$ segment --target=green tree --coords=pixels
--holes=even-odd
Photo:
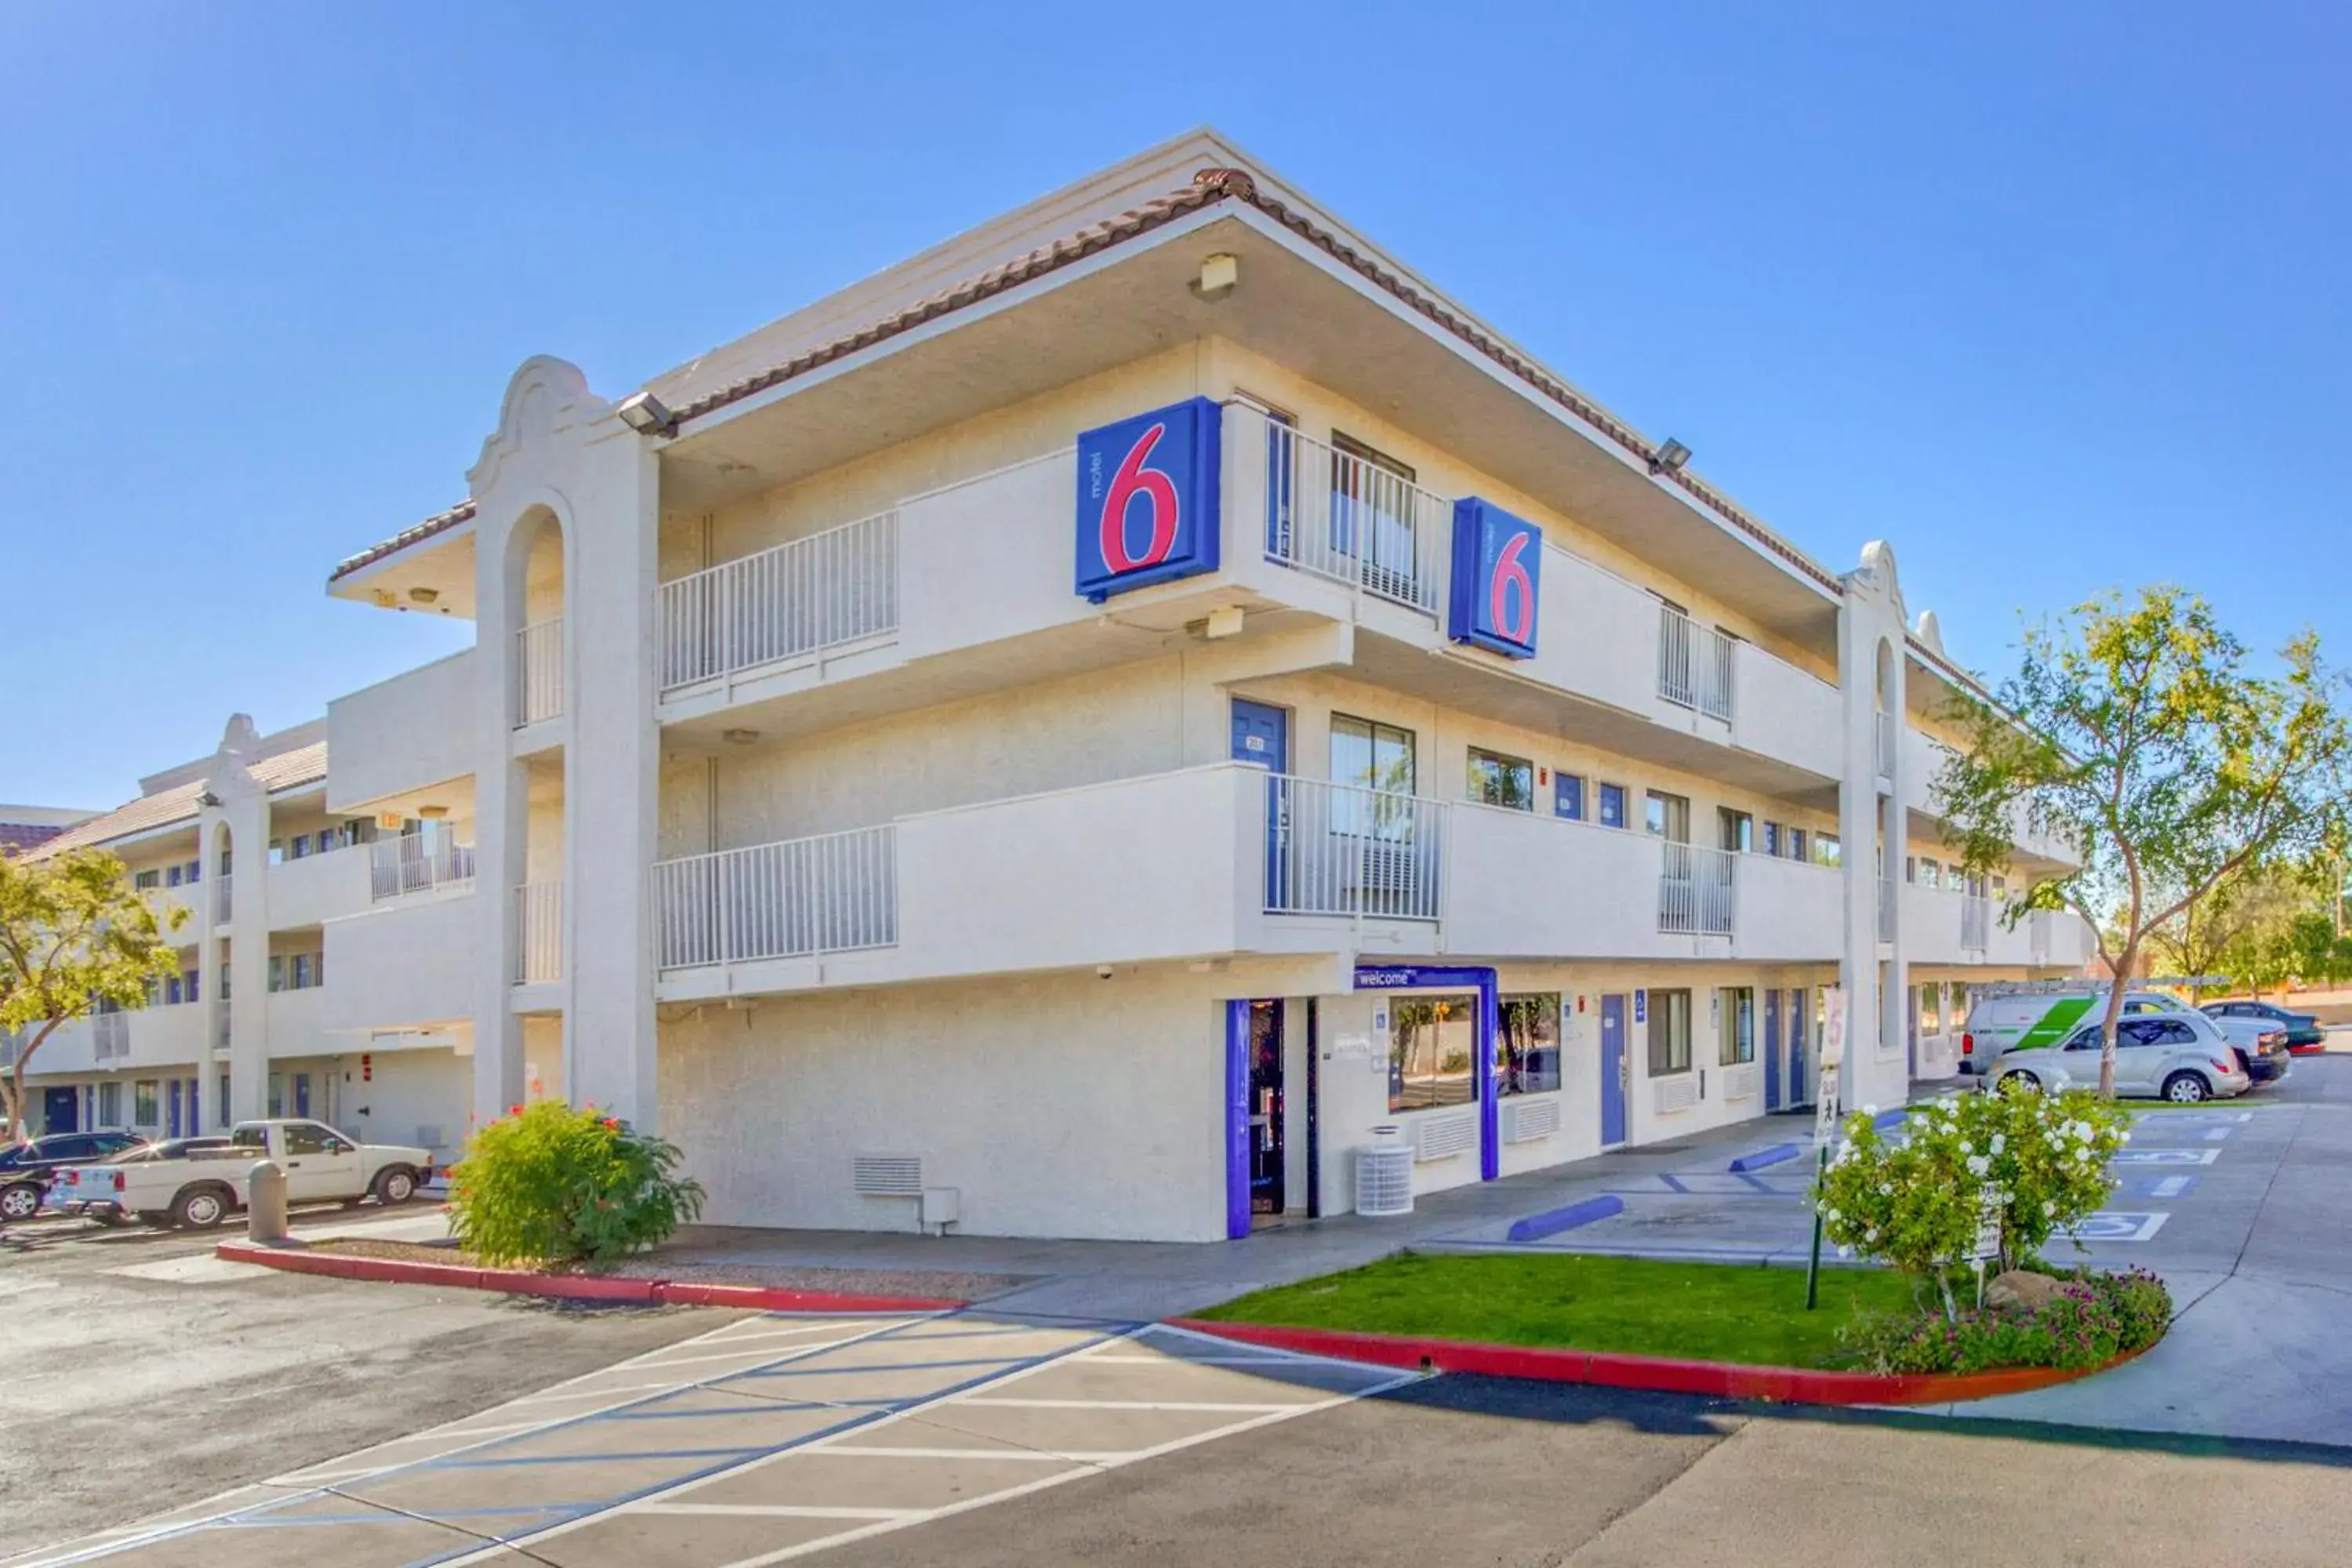
[[[2283,867],[2232,878],[2184,905],[2170,918],[2150,928],[2147,942],[2157,972],[2194,980],[2221,979],[2238,985],[2260,987],[2256,975],[2269,966],[2272,953],[2315,904],[2314,888],[2303,868]],[[2206,986],[2194,983],[2190,987],[2190,1002],[2202,1002]]]
[[[2018,674],[2001,685],[1997,703],[1963,697],[1953,715],[1963,738],[1934,784],[1939,810],[1968,869],[1982,873],[2011,859],[2021,826],[2063,842],[2080,868],[2034,884],[2006,918],[2036,909],[2073,909],[2094,928],[2111,981],[2105,1016],[2099,1092],[2113,1095],[2116,1021],[2130,976],[2152,934],[2205,897],[2281,866],[2309,862],[2342,839],[2352,727],[2339,706],[2340,680],[2322,664],[2316,635],[2305,632],[2284,646],[2275,676],[2250,670],[2243,643],[2220,626],[2205,600],[2167,584],[2127,597],[2114,593],[2080,605],[2055,626],[2027,627]]]
[[[130,886],[121,861],[104,852],[82,849],[35,863],[0,857],[0,1034],[18,1039],[11,1069],[0,1081],[0,1142],[16,1142],[26,1125],[26,1079],[38,1049],[62,1024],[94,1014],[102,1003],[125,1010],[144,1005],[150,981],[175,973],[179,963],[166,933],[186,918],[176,909],[167,926]]]

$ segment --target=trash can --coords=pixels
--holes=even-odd
[[[1357,1151],[1356,1194],[1355,1212],[1360,1215],[1375,1217],[1401,1215],[1411,1213],[1413,1206],[1412,1180],[1412,1146],[1397,1127],[1391,1125],[1373,1128],[1371,1142]]]

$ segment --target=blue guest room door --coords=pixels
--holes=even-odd
[[[1287,711],[1283,709],[1235,697],[1232,702],[1231,759],[1262,767],[1278,775],[1287,773]],[[1287,814],[1287,792],[1280,780],[1267,781],[1266,845],[1265,862],[1265,898],[1269,908],[1281,906],[1286,859],[1283,850]]]
[[[1765,1110],[1769,1112],[1781,1108],[1780,1037],[1780,991],[1769,988],[1764,994],[1764,1038],[1763,1043]]]
[[[1626,1142],[1625,1076],[1626,1070],[1626,1001],[1622,994],[1603,995],[1601,1000],[1601,1049],[1600,1054],[1601,1142],[1605,1148],[1619,1145]]]

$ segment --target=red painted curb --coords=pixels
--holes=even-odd
[[[835,1293],[743,1285],[668,1281],[640,1278],[551,1274],[313,1251],[298,1245],[278,1248],[226,1240],[215,1247],[217,1258],[293,1272],[378,1282],[428,1285],[562,1299],[632,1303],[730,1307],[760,1310],[820,1312],[940,1311],[969,1305],[962,1300]]]
[[[2019,1368],[1972,1373],[1895,1375],[1706,1362],[1557,1348],[1526,1347],[1377,1333],[1175,1318],[1167,1321],[1173,1326],[1244,1343],[1381,1365],[1707,1396],[1834,1405],[1937,1404],[1978,1399],[2047,1387],[2107,1370],[2142,1353],[2135,1351],[2092,1369]]]

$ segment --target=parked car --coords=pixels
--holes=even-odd
[[[142,1146],[147,1141],[130,1132],[57,1133],[0,1150],[0,1222],[30,1219],[41,1208],[53,1173],[62,1167],[107,1158],[127,1148]]]
[[[2055,1045],[2084,1021],[2101,1018],[2110,994],[2104,987],[2084,986],[2062,990],[1993,991],[1976,998],[1964,1023],[1958,1069],[1961,1073],[1985,1075],[1993,1061],[2008,1050]],[[2122,1016],[2190,1011],[2179,999],[2158,991],[2129,991],[2125,997]]]
[[[201,1135],[138,1145],[119,1152],[95,1164],[67,1167],[52,1173],[47,1205],[58,1212],[80,1215],[110,1226],[125,1223],[131,1215],[115,1201],[110,1167],[129,1163],[183,1159],[195,1151],[231,1147],[231,1139],[226,1135]]]
[[[432,1153],[425,1148],[359,1144],[323,1123],[303,1118],[238,1122],[220,1146],[191,1149],[178,1157],[132,1161],[78,1169],[58,1197],[78,1204],[105,1203],[157,1227],[211,1228],[244,1207],[247,1173],[261,1159],[273,1160],[286,1174],[289,1203],[355,1202],[371,1196],[389,1205],[407,1202],[432,1174]]]
[[[2288,1075],[2292,1060],[2286,1031],[2262,1017],[2213,1016],[2212,1020],[2234,1049],[2241,1066],[2255,1085],[2279,1080]]]
[[[2263,1019],[2285,1031],[2287,1047],[2297,1054],[2315,1053],[2325,1049],[2326,1032],[2315,1015],[2294,1012],[2277,1005],[2253,1000],[2231,1000],[2205,1004],[2201,1010],[2215,1018]]]
[[[2114,1089],[2118,1097],[2158,1098],[2178,1104],[2242,1095],[2252,1084],[2216,1022],[2200,1012],[2185,1010],[2118,1018]],[[1988,1075],[1988,1089],[2017,1085],[2041,1091],[2097,1087],[2103,1032],[2100,1021],[2082,1026],[2059,1043],[2007,1051],[1994,1058]]]

